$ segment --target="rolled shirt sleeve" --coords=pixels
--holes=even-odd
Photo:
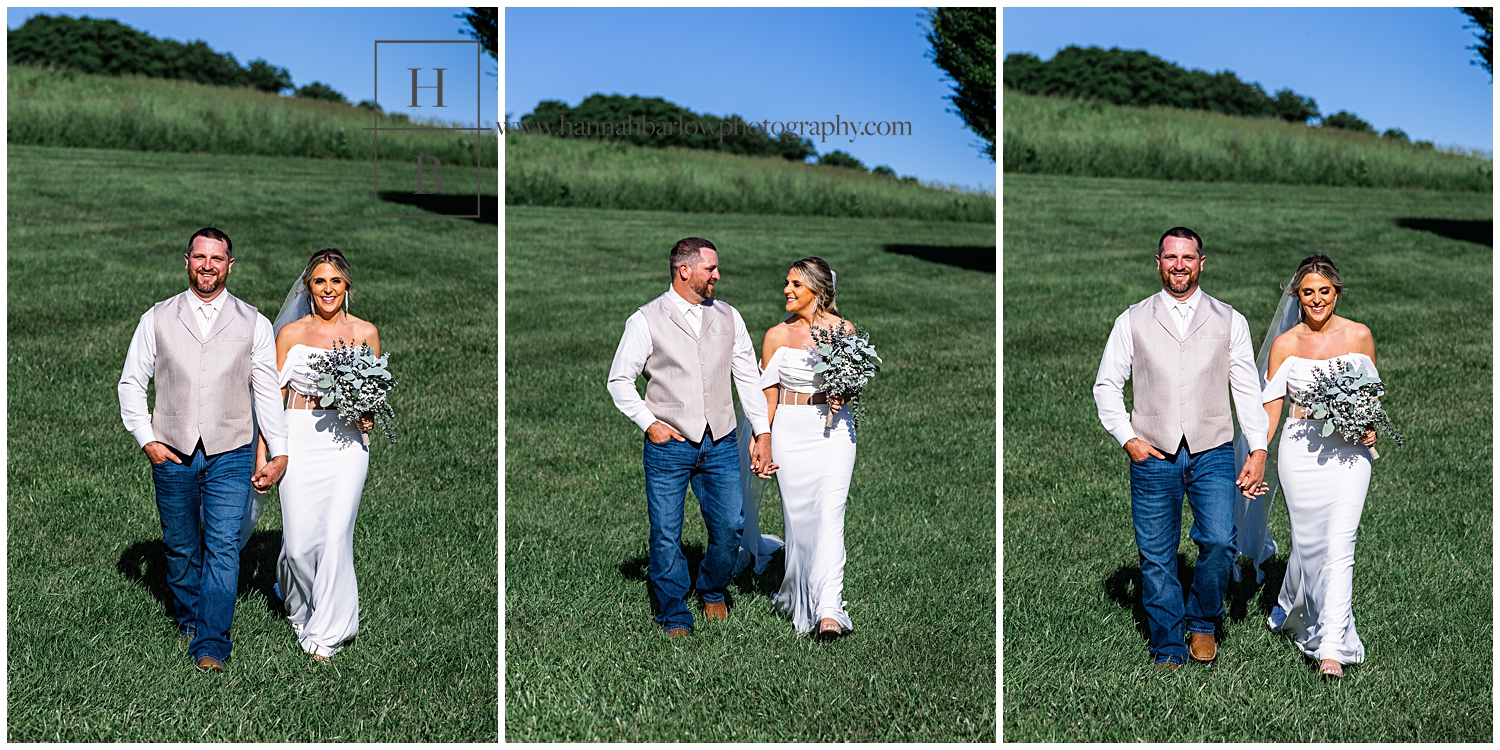
[[[1107,341],[1093,388],[1098,417],[1102,425],[1122,446],[1136,436],[1124,403],[1123,392],[1124,384],[1130,378],[1133,358],[1133,340],[1128,310],[1117,318]]]
[[[287,442],[288,428],[279,383],[279,374],[276,364],[276,348],[273,326],[264,315],[257,313],[252,348],[252,368],[251,373],[257,424],[267,444],[267,459],[287,455]]]
[[[651,335],[644,314],[638,310],[627,319],[624,331],[610,368],[607,383],[607,389],[618,410],[644,431],[657,421],[647,404],[637,391],[635,382],[643,370],[645,363],[653,351]]]
[[[117,389],[122,422],[141,447],[157,439],[153,430],[147,400],[147,387],[153,376],[156,348],[153,307],[143,314],[133,335],[128,349]]]
[[[1229,375],[1232,395],[1241,432],[1245,438],[1249,451],[1265,450],[1268,446],[1266,438],[1269,428],[1269,421],[1264,409],[1259,375],[1247,321],[1242,314],[1236,311],[1231,314]]]
[[[756,436],[770,432],[766,401],[760,384],[761,372],[747,328],[738,310],[732,309],[735,334],[731,367],[741,406]]]

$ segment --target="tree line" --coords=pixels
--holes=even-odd
[[[243,67],[231,53],[218,53],[202,40],[185,43],[157,38],[115,20],[40,14],[30,18],[19,28],[8,31],[8,62],[12,64],[58,67],[83,73],[114,76],[137,75],[155,78],[183,80],[202,84],[229,87],[246,87],[277,94],[290,89],[299,97],[347,103],[347,99],[331,87],[316,81],[300,88],[295,86],[290,71],[258,58]]]
[[[1375,134],[1377,129],[1353,113],[1342,110],[1326,117],[1320,113],[1315,99],[1284,87],[1271,96],[1258,83],[1242,81],[1233,71],[1208,72],[1195,69],[1187,69],[1141,50],[1068,46],[1047,62],[1030,53],[1007,54],[1003,64],[1003,81],[1005,88],[1029,94],[1097,100],[1119,105],[1146,107],[1154,105],[1250,117],[1275,117],[1289,122],[1306,124],[1315,119],[1319,126]],[[1406,133],[1393,127],[1380,135],[1396,140],[1410,141]],[[1418,142],[1419,146],[1432,147],[1431,142]]]

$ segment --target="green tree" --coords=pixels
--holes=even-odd
[[[469,26],[469,30],[460,30],[461,34],[467,33],[470,37],[480,42],[481,47],[493,58],[497,60],[498,8],[494,7],[470,7],[468,13],[457,14],[453,17],[464,20]]]
[[[285,89],[294,88],[291,74],[287,69],[274,66],[262,59],[253,60],[248,69],[248,83],[253,87],[263,91],[278,93]]]
[[[296,97],[348,104],[348,100],[339,92],[324,83],[315,81],[297,89],[295,93]]]
[[[840,150],[836,150],[825,154],[819,155],[817,165],[838,167],[866,171],[865,166],[855,157],[847,153]]]
[[[1274,112],[1276,116],[1289,122],[1306,123],[1308,119],[1319,118],[1320,114],[1315,100],[1310,97],[1304,97],[1297,94],[1287,87],[1277,91],[1273,106]]]
[[[1323,127],[1340,129],[1364,133],[1376,133],[1375,129],[1367,122],[1358,117],[1353,113],[1343,110],[1336,113],[1322,118],[1321,125]]]
[[[1410,139],[1407,133],[1399,128],[1389,128],[1381,134],[1383,138],[1394,140],[1406,143],[1410,143]]]
[[[1471,61],[1471,64],[1482,66],[1493,78],[1492,63],[1492,24],[1493,8],[1489,7],[1482,8],[1460,8],[1461,12],[1470,19],[1470,23],[1466,24],[1465,28],[1478,28],[1480,32],[1474,34],[1479,43],[1465,48],[1475,50],[1480,56],[1479,60]]]
[[[981,137],[988,144],[985,153],[993,163],[995,159],[996,98],[995,46],[996,40],[996,8],[930,8],[926,17],[929,24],[926,37],[932,48],[928,56],[954,81],[952,96],[948,97],[955,107],[951,112],[958,114],[969,129]]]

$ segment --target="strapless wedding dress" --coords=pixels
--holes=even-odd
[[[288,466],[279,487],[283,529],[282,548],[277,567],[278,584],[293,628],[303,651],[329,657],[358,632],[359,608],[352,544],[353,529],[368,469],[369,448],[362,443],[360,430],[339,420],[336,410],[287,409],[288,439]],[[318,377],[308,365],[308,356],[329,351],[296,343],[288,352],[280,374],[280,384],[306,396],[322,396],[327,390],[316,387]]]
[[[772,459],[779,467],[776,476],[783,507],[785,527],[785,574],[774,604],[778,610],[790,616],[798,632],[811,632],[823,618],[834,618],[845,632],[853,628],[842,597],[845,561],[844,526],[846,501],[856,454],[856,442],[849,407],[841,408],[831,428],[825,426],[828,404],[810,405],[777,404],[772,427]],[[781,346],[773,356],[762,376],[761,388],[780,386],[801,393],[819,392],[822,379],[811,371],[818,358],[804,350]]]
[[[1344,440],[1336,430],[1327,437],[1320,436],[1327,420],[1286,418],[1278,448],[1278,475],[1289,513],[1292,546],[1284,580],[1267,625],[1291,635],[1301,651],[1311,659],[1333,659],[1346,665],[1364,660],[1364,648],[1356,630],[1352,607],[1352,571],[1357,530],[1371,476],[1369,448]],[[1336,361],[1348,361],[1354,368],[1378,377],[1373,361],[1359,352],[1324,360],[1288,357],[1264,388],[1263,401],[1290,396],[1288,386],[1300,390],[1310,387],[1313,367],[1326,371]]]

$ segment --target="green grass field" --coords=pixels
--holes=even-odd
[[[498,725],[498,670],[496,454],[497,261],[494,219],[373,219],[369,164],[328,160],[43,148],[11,145],[8,150],[8,371],[7,740],[12,741],[496,741]],[[317,668],[302,651],[269,595],[282,532],[275,492],[245,554],[231,655],[224,674],[196,674],[168,613],[164,561],[148,463],[120,422],[116,388],[127,345],[142,312],[186,287],[182,255],[193,230],[214,224],[232,236],[237,259],[228,289],[271,317],[313,250],[340,246],[353,263],[355,313],[378,324],[400,386],[391,396],[399,418],[399,446],[376,441],[354,540],[362,612],[360,635],[327,668]],[[416,212],[411,206],[382,204],[383,213]]]
[[[103,76],[13,64],[7,71],[7,143],[21,145],[249,155],[296,156],[324,159],[372,160],[376,145],[367,129],[373,127],[377,119],[365,110],[334,102],[290,98],[246,88],[231,88],[137,76]],[[495,165],[498,143],[496,134],[457,134],[441,131],[395,131],[380,133],[378,147],[382,159],[408,160],[418,153],[435,156],[448,166]],[[423,123],[382,115],[379,127],[422,127]]]
[[[1003,612],[1003,707],[1005,739],[1016,741],[1467,741],[1492,741],[1492,213],[1490,193],[1180,183],[1007,174],[1005,181]],[[1098,422],[1090,390],[1108,332],[1117,314],[1160,288],[1152,257],[1160,233],[1179,223],[1196,229],[1206,241],[1202,289],[1245,314],[1258,348],[1283,285],[1302,258],[1317,251],[1333,256],[1349,289],[1338,313],[1372,328],[1389,412],[1408,440],[1404,448],[1383,440],[1361,525],[1354,577],[1354,611],[1368,656],[1339,683],[1323,684],[1292,642],[1263,626],[1285,573],[1289,536],[1284,501],[1273,506],[1271,530],[1283,551],[1267,563],[1267,581],[1230,584],[1217,664],[1157,673],[1148,658],[1125,456]],[[1181,550],[1190,563],[1197,551],[1184,532]]]
[[[508,206],[506,223],[505,736],[508,741],[992,741],[996,740],[994,464],[995,225],[895,220],[746,216]],[[770,607],[783,570],[779,553],[765,575],[742,574],[730,585],[731,617],[727,623],[703,623],[690,637],[669,641],[652,619],[646,580],[648,523],[644,497],[641,431],[616,410],[605,389],[606,375],[627,316],[667,288],[666,254],[676,239],[705,236],[719,245],[722,277],[716,295],[740,310],[755,341],[783,315],[780,291],[790,262],[816,253],[838,270],[840,311],[869,330],[886,366],[867,391],[869,421],[862,429],[846,518],[846,599],[856,630],[830,646],[800,635]],[[690,560],[700,559],[707,535],[690,495],[683,538]],[[780,503],[773,489],[762,506],[762,531],[782,535]]]
[[[506,138],[506,203],[510,205],[666,211],[869,218],[904,218],[921,220],[994,223],[996,203],[993,192],[982,193],[910,183],[848,169],[791,162],[780,158],[753,157],[679,148],[662,149],[561,137],[512,134]]]
[[[1142,108],[1008,92],[1004,94],[1004,166],[1007,172],[1077,176],[1133,178],[1179,181],[1214,181],[1374,187],[1403,187],[1490,192],[1493,184],[1493,159],[1428,149],[1367,134],[1289,123],[1271,118],[1249,118],[1160,107]]]

